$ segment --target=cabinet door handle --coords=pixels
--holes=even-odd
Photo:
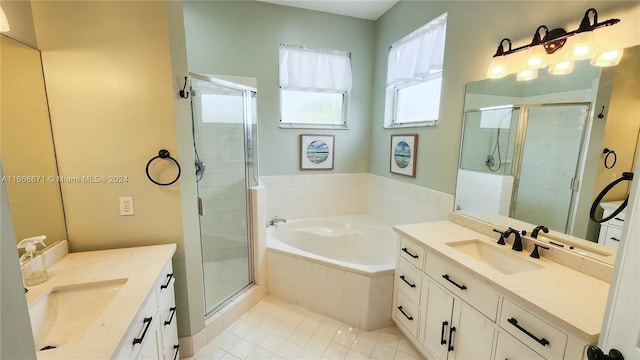
[[[514,318],[513,317],[506,320],[518,329],[543,346],[546,346],[550,344],[548,340],[544,338],[539,338],[537,337],[527,330],[519,325],[518,326],[518,321]]]
[[[177,360],[178,359],[179,349],[179,345],[177,344],[175,345],[173,345],[174,353],[173,360]]]
[[[449,343],[448,352],[450,352],[454,350],[453,339],[453,334],[456,330],[456,327],[452,327],[454,326],[450,327],[449,336]]]
[[[402,306],[399,306],[397,307],[400,312],[410,321],[413,321],[414,318],[406,313],[404,311]]]
[[[162,289],[167,289],[174,275],[175,274],[171,273],[166,275],[167,279],[165,283],[159,287]]]
[[[133,341],[133,345],[139,344],[142,343],[146,335],[152,321],[152,317],[147,317],[149,318],[144,318],[143,322],[145,325],[145,327],[142,334],[140,338],[134,338]]]
[[[447,320],[442,322],[441,335],[441,345],[445,345],[446,344],[445,333],[446,328],[448,324]]]
[[[169,320],[165,320],[164,322],[164,326],[170,325],[171,324],[174,317],[176,310],[176,306],[170,308],[170,310],[171,314]]]
[[[398,277],[406,283],[406,284],[412,288],[415,288],[416,286],[417,285],[413,284],[406,280],[405,275],[401,275]]]
[[[614,237],[612,237],[610,239],[618,242],[621,240]]]
[[[461,290],[465,290],[468,288],[464,285],[461,285],[450,279],[449,275],[447,274],[442,275],[443,278],[457,287]]]
[[[406,247],[405,247],[401,249],[403,250],[402,251],[406,253],[412,257],[412,258],[417,259],[419,258],[419,256],[411,253],[411,251],[410,253]]]

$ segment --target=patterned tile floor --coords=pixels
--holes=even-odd
[[[423,359],[415,349],[395,327],[391,327],[370,331],[361,330],[272,296],[267,296],[224,331],[199,352],[189,359],[194,360],[243,359],[349,359],[404,360]]]

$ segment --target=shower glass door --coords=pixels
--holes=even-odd
[[[255,123],[252,116],[255,108],[255,92],[242,86],[229,83],[201,75],[191,74],[191,91],[193,122],[193,130],[196,164],[196,176],[199,201],[201,243],[202,248],[205,298],[205,313],[209,315],[225,304],[252,282],[250,235],[250,217],[248,197],[248,189],[254,181],[253,134]]]
[[[517,190],[512,217],[533,224],[546,226],[550,229],[565,233],[571,230],[574,203],[579,184],[579,166],[583,145],[588,113],[590,108],[588,104],[569,104],[565,105],[547,105],[527,108],[525,114],[526,129],[524,136]]]

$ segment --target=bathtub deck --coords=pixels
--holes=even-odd
[[[420,355],[395,327],[391,327],[372,331],[361,330],[269,295],[235,322],[198,353],[189,359],[196,360],[239,359],[389,359],[400,360],[423,359]]]

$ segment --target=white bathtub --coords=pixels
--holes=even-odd
[[[391,315],[393,280],[397,236],[389,226],[368,215],[352,215],[336,217],[293,220],[267,228],[267,273],[268,289],[271,294],[358,327],[369,330],[392,325]]]

